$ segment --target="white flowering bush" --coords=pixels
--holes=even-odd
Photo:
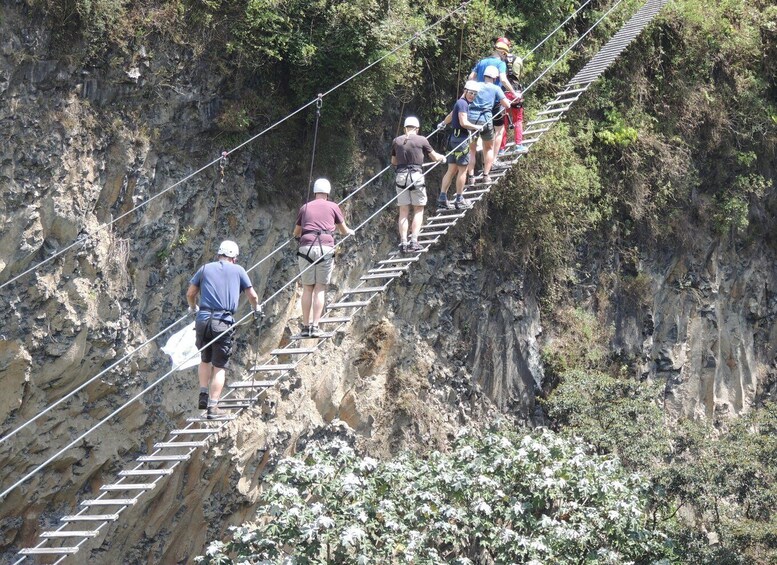
[[[433,453],[424,459],[406,453],[387,463],[360,456],[339,440],[280,462],[266,491],[265,503],[258,510],[256,522],[235,528],[229,541],[212,543],[197,561],[205,564],[248,563],[445,563],[458,564],[476,563],[599,564],[657,563],[672,559],[671,543],[663,533],[649,528],[644,513],[647,484],[641,476],[625,472],[616,460],[591,454],[584,447],[544,430],[524,436],[506,430],[466,431],[459,435],[449,454]]]

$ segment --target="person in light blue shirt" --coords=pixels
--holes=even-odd
[[[467,118],[472,123],[479,126],[483,126],[480,134],[483,145],[483,160],[484,164],[483,173],[483,182],[487,183],[492,182],[489,175],[494,159],[494,140],[493,111],[494,107],[502,106],[505,110],[509,108],[510,104],[501,88],[495,85],[494,81],[499,75],[498,69],[494,66],[488,66],[484,71],[484,82],[480,84],[478,92],[468,108]],[[476,142],[471,142],[470,147],[470,156],[469,173],[470,181],[474,180],[474,169],[476,158]]]
[[[201,267],[190,280],[186,296],[189,307],[189,313],[195,316],[195,342],[201,356],[198,372],[200,391],[198,405],[200,409],[207,408],[207,419],[223,419],[228,415],[217,406],[225,381],[232,345],[232,338],[234,319],[233,314],[237,308],[240,294],[245,292],[255,312],[255,317],[261,313],[258,302],[258,297],[244,268],[236,263],[239,250],[236,243],[226,239],[219,247],[217,260]],[[199,294],[199,305],[196,301]]]

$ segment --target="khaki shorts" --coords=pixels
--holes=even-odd
[[[315,244],[311,246],[301,246],[297,252],[309,256],[312,261],[316,261],[320,257],[325,256],[314,265],[304,257],[298,257],[298,266],[301,273],[301,281],[303,285],[326,284],[330,283],[334,265],[334,258],[333,247]]]
[[[427,200],[425,182],[423,173],[418,171],[410,173],[406,172],[398,173],[396,185],[397,202],[398,206],[426,206]],[[402,188],[406,184],[408,188]]]

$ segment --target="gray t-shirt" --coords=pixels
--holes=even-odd
[[[205,320],[212,316],[219,319],[233,321],[232,315],[237,308],[240,294],[244,290],[253,286],[245,270],[242,266],[226,261],[215,261],[202,266],[190,280],[190,284],[197,286],[200,290],[200,311],[197,316],[197,320]]]
[[[425,157],[427,157],[432,153],[433,149],[426,138],[414,133],[409,135],[402,135],[394,139],[392,145],[392,156],[396,158],[396,172],[408,170],[420,171]]]

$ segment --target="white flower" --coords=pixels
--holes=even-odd
[[[483,500],[481,499],[477,501],[472,505],[472,510],[476,512],[485,514],[489,516],[493,513],[491,506]]]
[[[320,515],[316,520],[315,525],[320,529],[332,529],[335,525],[335,521],[331,517],[324,515]]]
[[[350,473],[343,478],[342,486],[344,493],[350,494],[358,491],[362,488],[362,483],[361,479],[352,473]]]
[[[343,545],[350,546],[355,545],[358,541],[363,540],[366,536],[365,532],[360,528],[356,526],[350,526],[345,530],[341,536],[341,541]]]
[[[370,457],[366,457],[360,461],[359,465],[359,469],[363,472],[370,472],[376,469],[378,465],[378,461],[375,459]]]

